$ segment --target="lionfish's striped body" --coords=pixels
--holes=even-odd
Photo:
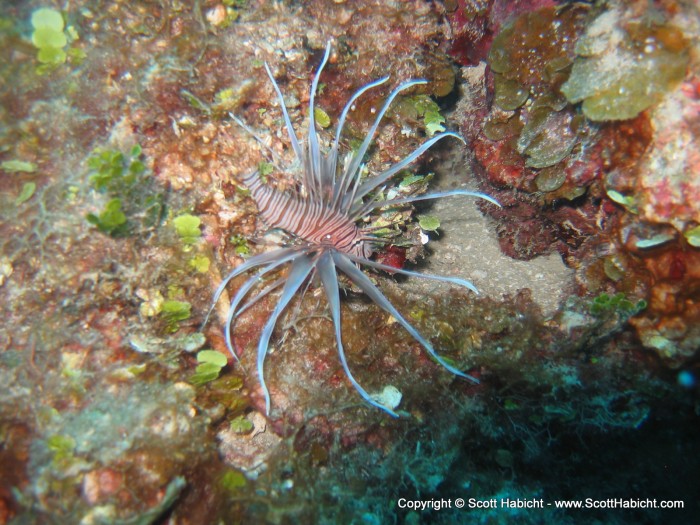
[[[341,167],[338,162],[340,137],[348,114],[357,98],[370,89],[388,81],[386,77],[364,86],[351,97],[341,114],[333,143],[328,153],[322,153],[314,123],[314,100],[320,76],[330,54],[329,42],[321,65],[315,76],[310,92],[308,137],[303,144],[298,140],[287,111],[282,94],[267,64],[266,69],[278,97],[292,147],[302,167],[298,188],[283,192],[271,188],[261,182],[256,171],[243,179],[258,207],[262,218],[268,226],[282,229],[297,239],[292,245],[252,257],[233,270],[217,288],[213,299],[216,304],[230,281],[245,272],[258,268],[257,272],[239,288],[231,301],[226,326],[226,343],[234,358],[238,358],[233,348],[232,333],[237,316],[258,300],[281,287],[278,301],[262,331],[257,350],[257,369],[268,415],[270,408],[270,396],[264,378],[264,363],[272,333],[279,317],[295,295],[309,278],[318,277],[324,289],[333,321],[340,362],[350,382],[368,403],[396,417],[396,413],[370,396],[353,377],[346,360],[341,338],[340,307],[337,270],[342,272],[377,304],[395,318],[426,350],[437,362],[456,375],[476,381],[441,358],[426,339],[412,326],[359,268],[359,264],[387,271],[458,284],[476,292],[476,288],[468,281],[457,278],[422,274],[386,266],[368,259],[374,250],[372,230],[358,227],[356,223],[374,209],[396,206],[415,201],[455,195],[465,195],[479,197],[498,205],[496,201],[484,194],[461,190],[382,201],[376,198],[390,178],[413,162],[436,142],[447,137],[461,138],[455,133],[445,132],[432,137],[405,158],[377,175],[361,180],[362,160],[387,109],[400,92],[426,81],[416,80],[403,83],[393,90],[381,108],[365,140]],[[274,280],[245,303],[249,293],[260,284],[263,277],[274,272],[290,261],[291,267],[286,277]]]
[[[362,257],[371,256],[371,250],[367,252],[369,245],[363,242],[367,237],[353,220],[338,210],[332,208],[322,201],[316,201],[311,198],[277,191],[262,183],[256,172],[243,178],[244,185],[250,190],[264,222],[271,228],[279,228],[312,245],[322,246],[330,246],[344,253]]]

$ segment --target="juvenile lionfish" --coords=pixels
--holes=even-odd
[[[423,346],[432,357],[450,372],[475,382],[479,381],[449,364],[437,354],[430,343],[412,326],[359,268],[359,264],[386,271],[457,284],[478,293],[473,284],[463,279],[424,274],[392,267],[370,260],[377,239],[370,228],[359,227],[357,222],[377,208],[393,207],[416,201],[456,195],[479,197],[498,205],[494,199],[482,193],[458,190],[381,201],[382,190],[391,177],[410,164],[437,142],[449,136],[465,142],[457,133],[443,132],[426,141],[409,155],[386,170],[363,181],[361,176],[364,157],[384,115],[394,99],[402,92],[414,86],[428,83],[424,80],[412,80],[401,84],[392,91],[381,108],[369,132],[359,148],[348,156],[341,167],[338,162],[340,139],[346,119],[356,100],[367,91],[386,82],[387,76],[363,86],[349,100],[342,111],[330,152],[322,153],[315,127],[314,101],[321,74],[330,56],[331,48],[330,42],[311,86],[308,112],[309,124],[308,135],[302,145],[293,128],[280,88],[266,62],[265,68],[278,97],[291,145],[302,168],[298,188],[283,192],[262,184],[257,171],[243,178],[243,184],[249,189],[263,220],[269,227],[283,230],[295,239],[292,245],[251,257],[226,276],[214,294],[212,310],[231,280],[247,271],[258,268],[257,272],[240,287],[231,301],[225,328],[226,345],[237,361],[238,357],[233,347],[232,334],[237,317],[254,303],[275,289],[282,288],[278,301],[262,331],[257,348],[257,371],[268,414],[270,410],[270,395],[264,379],[264,363],[273,330],[280,316],[307,279],[318,277],[324,289],[333,322],[340,361],[349,380],[365,401],[395,417],[396,413],[373,398],[354,378],[348,366],[342,344],[340,302],[337,269],[342,272],[378,305],[391,315]],[[286,263],[292,263],[289,273],[266,286],[245,304],[240,304],[266,275],[279,269]]]

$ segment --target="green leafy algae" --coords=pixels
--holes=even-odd
[[[423,180],[424,176],[410,174],[405,176],[399,184],[399,189],[407,188],[414,184]]]
[[[124,232],[127,221],[126,216],[122,210],[122,200],[115,198],[107,202],[102,212],[98,215],[92,214],[88,214],[86,218],[89,222],[97,227],[101,232],[116,236]]]
[[[184,214],[173,218],[173,225],[178,235],[185,244],[193,244],[197,242],[201,236],[201,229],[200,231],[201,220],[197,217],[190,214]]]
[[[163,302],[159,314],[166,322],[168,331],[173,332],[177,331],[179,322],[190,318],[191,314],[191,305],[189,302],[170,299]]]
[[[31,20],[32,26],[35,28],[43,28],[52,29],[58,31],[62,31],[64,28],[64,21],[61,13],[54,9],[50,8],[39,8],[32,13]]]
[[[636,200],[634,196],[627,196],[620,193],[612,189],[608,189],[607,192],[608,197],[615,202],[623,206],[630,212],[634,214],[638,214],[638,210]]]
[[[640,239],[636,241],[635,246],[638,248],[651,248],[659,246],[668,242],[674,239],[674,235],[666,233],[661,233],[651,237],[647,239]]]
[[[242,488],[246,486],[247,482],[245,476],[241,472],[233,470],[228,470],[222,477],[220,483],[222,487],[226,490],[231,492],[235,492]]]
[[[697,226],[689,230],[684,233],[684,236],[689,244],[694,247],[700,247],[700,226]]]
[[[65,25],[61,13],[54,9],[50,8],[39,8],[32,13],[31,22],[34,29],[31,37],[33,45],[38,49],[37,56],[38,61],[50,68],[63,64],[67,60],[67,55],[64,49],[68,42],[68,38],[64,30]]]
[[[440,222],[439,219],[433,216],[423,215],[418,218],[419,225],[423,231],[437,231],[440,226]]]
[[[141,147],[136,144],[127,155],[117,150],[97,149],[88,160],[89,174],[89,182],[93,189],[110,197],[99,214],[90,213],[85,217],[102,232],[115,237],[124,236],[157,226],[162,219],[165,207],[163,195],[155,190],[152,177],[141,158]]]
[[[535,181],[538,191],[545,192],[551,192],[560,188],[566,181],[566,174],[564,170],[557,167],[548,167],[541,170],[536,177]]]
[[[664,94],[672,89],[684,78],[689,60],[688,45],[681,31],[673,26],[652,24],[645,22],[633,22],[622,28],[617,26],[618,21],[614,19],[614,12],[607,12],[599,17],[599,24],[593,23],[591,31],[580,40],[576,47],[577,55],[569,79],[561,86],[561,91],[571,103],[583,102],[582,110],[589,119],[596,121],[623,120],[632,118],[658,102]],[[599,26],[604,24],[615,29],[601,32]]]
[[[559,87],[567,77],[569,67],[575,58],[574,43],[583,26],[588,15],[588,7],[577,5],[566,9],[547,7],[521,14],[503,27],[494,39],[489,55],[489,61],[494,79],[494,104],[503,110],[516,113],[508,118],[504,115],[492,118],[485,124],[484,131],[489,140],[499,140],[519,136],[514,144],[518,155],[526,156],[526,167],[539,169],[555,165],[568,157],[580,139],[579,125],[566,99],[559,92]]]
[[[520,84],[516,80],[504,78],[502,75],[495,75],[494,82],[494,87],[495,91],[494,98],[494,103],[502,109],[508,111],[514,110],[520,107],[526,102],[529,97],[529,90]]]
[[[47,27],[37,27],[32,35],[32,43],[41,50],[49,48],[63,48],[67,43],[67,37],[61,30],[57,30]]]
[[[573,115],[567,111],[553,111],[549,108],[541,106],[530,113],[529,117],[517,141],[517,149],[519,153],[527,155],[526,167],[543,168],[556,164],[568,156],[577,141],[577,136],[573,125],[574,121]],[[556,135],[551,131],[556,130]]]
[[[595,316],[602,316],[611,313],[616,313],[623,317],[630,317],[635,315],[645,309],[647,305],[646,301],[640,300],[635,303],[628,299],[624,293],[620,292],[612,296],[606,293],[602,293],[594,299],[590,306],[590,312]]]
[[[211,264],[211,260],[206,256],[202,254],[196,254],[193,258],[189,260],[189,266],[199,273],[207,273],[209,270]]]
[[[422,119],[428,136],[432,136],[439,132],[445,131],[444,123],[445,119],[440,113],[440,109],[437,103],[427,95],[421,94],[419,95],[404,97],[395,103],[394,112],[402,119]]]
[[[271,174],[274,170],[274,165],[268,162],[263,161],[258,164],[257,168],[259,175],[262,181],[265,182],[267,181],[266,177]]]
[[[329,127],[331,123],[331,120],[329,116],[322,108],[316,107],[314,110],[314,119],[317,125],[324,129]]]
[[[20,193],[15,200],[15,205],[19,205],[25,202],[30,199],[33,195],[36,189],[36,184],[33,182],[28,182],[24,184]]]
[[[48,438],[46,443],[48,448],[53,454],[54,460],[59,461],[72,456],[76,447],[76,441],[71,435],[53,435]]]
[[[220,369],[227,365],[227,357],[220,352],[213,350],[203,350],[197,353],[197,357],[198,361],[202,363],[210,363],[216,365]]]
[[[237,255],[248,255],[250,252],[250,248],[248,242],[246,238],[240,235],[233,235],[229,240],[234,247],[234,250]]]
[[[4,161],[0,164],[0,168],[6,172],[11,173],[22,172],[31,173],[35,172],[37,167],[35,163],[19,160],[7,160],[9,161]]]
[[[199,364],[196,368],[195,373],[190,378],[190,382],[194,385],[199,385],[207,383],[217,379],[220,373],[221,369],[225,367],[227,363],[227,357],[223,354],[214,350],[203,350],[197,353],[197,360]]]
[[[241,415],[233,419],[230,424],[230,429],[234,432],[240,434],[246,434],[253,430],[254,426],[252,422],[245,417],[246,416]]]

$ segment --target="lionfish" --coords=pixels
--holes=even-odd
[[[228,274],[215,291],[211,312],[231,280],[248,271],[258,269],[237,291],[230,303],[225,326],[226,345],[237,361],[238,357],[232,342],[232,334],[237,317],[258,300],[281,287],[277,303],[263,328],[257,347],[257,372],[268,416],[270,411],[270,395],[264,377],[264,364],[273,330],[280,316],[298,291],[308,279],[318,278],[325,292],[333,323],[340,362],[348,379],[364,400],[394,417],[399,415],[371,396],[355,379],[348,366],[341,337],[341,313],[337,270],[341,271],[358,288],[388,313],[423,346],[433,359],[454,374],[474,382],[478,381],[448,363],[436,353],[433,347],[401,314],[361,270],[358,265],[386,271],[456,284],[478,293],[473,283],[459,278],[424,274],[389,266],[370,260],[379,239],[373,235],[373,228],[357,226],[359,221],[373,210],[398,206],[417,201],[459,195],[481,198],[500,206],[493,198],[482,193],[458,190],[385,200],[381,196],[387,182],[441,139],[452,137],[465,142],[457,133],[443,131],[426,141],[405,158],[380,173],[363,180],[363,159],[388,108],[400,93],[414,86],[428,83],[424,80],[413,80],[402,83],[389,94],[359,149],[348,154],[341,166],[339,162],[340,140],[346,119],[358,98],[369,90],[385,83],[390,77],[385,76],[362,87],[352,95],[342,111],[330,151],[323,153],[315,127],[315,97],[322,72],[330,56],[330,41],[311,85],[308,112],[308,134],[303,144],[296,136],[282,93],[267,63],[265,68],[277,95],[292,148],[302,168],[297,188],[282,192],[264,184],[256,171],[244,177],[242,181],[256,203],[262,220],[272,229],[281,229],[295,240],[290,245],[251,257]],[[278,270],[287,263],[292,263],[289,273],[267,285],[245,304],[240,304],[256,286],[263,284],[265,276]]]

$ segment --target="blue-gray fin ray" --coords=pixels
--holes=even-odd
[[[240,315],[251,307],[260,300],[276,289],[283,284],[286,280],[286,278],[280,278],[271,283],[262,290],[254,297],[245,303],[238,311],[238,315]]]
[[[436,275],[407,270],[386,265],[364,258],[353,255],[346,254],[349,259],[357,263],[386,271],[392,273],[397,273],[405,275],[443,282],[456,284],[464,287],[479,295],[478,289],[468,280],[455,277]]]
[[[337,152],[339,149],[339,143],[347,116],[356,100],[367,91],[384,83],[391,77],[388,75],[377,80],[371,82],[358,89],[347,102],[341,114],[338,124],[332,150]]]
[[[236,361],[240,361],[233,347],[232,335],[235,325],[235,317],[240,314],[246,309],[269,292],[264,291],[257,295],[252,302],[246,303],[245,307],[239,310],[238,306],[254,286],[258,284],[264,275],[276,269],[280,266],[288,261],[288,259],[283,259],[274,262],[263,268],[245,282],[237,291],[230,303],[225,324],[225,339],[228,350],[233,356]],[[264,292],[264,295],[260,295]]]
[[[500,207],[502,207],[499,202],[487,194],[479,192],[475,192],[467,190],[452,190],[450,191],[426,194],[404,198],[394,199],[386,201],[379,201],[371,202],[369,206],[363,208],[362,212],[367,213],[378,208],[390,207],[392,206],[424,200],[434,199],[453,196],[470,196],[480,198],[492,203]]]
[[[355,203],[357,199],[361,200],[367,194],[383,184],[394,175],[416,160],[435,143],[447,137],[452,137],[456,138],[464,143],[464,139],[459,134],[452,132],[443,132],[426,141],[405,158],[393,165],[383,172],[382,172],[362,183],[352,200]],[[355,214],[355,209],[361,209],[361,205],[358,205],[353,208],[353,214]],[[349,207],[350,202],[346,202]]]
[[[321,160],[320,147],[316,131],[315,106],[315,98],[321,74],[329,58],[331,50],[331,43],[329,40],[322,61],[314,77],[311,88],[309,102],[308,146],[310,150],[312,178],[316,191],[316,195],[322,195],[324,183],[322,179],[323,175],[321,167]]]
[[[319,277],[324,288],[331,313],[334,326],[337,348],[341,364],[350,382],[363,399],[372,405],[386,412],[393,417],[398,417],[398,415],[390,409],[374,400],[370,395],[355,379],[349,368],[345,355],[341,337],[341,320],[339,290],[337,276],[333,260],[329,251],[325,251],[321,256],[316,266]]]
[[[353,157],[349,165],[346,169],[346,176],[352,177],[359,176],[359,169],[368,148],[372,141],[382,119],[391,104],[399,93],[416,85],[426,84],[427,80],[412,80],[401,84],[392,91],[379,112],[374,122],[362,144]]]
[[[353,105],[358,98],[367,91],[386,82],[390,77],[386,76],[364,86],[355,92],[344,108],[339,121],[330,155],[332,162],[330,168],[330,172],[335,176],[337,172],[337,162],[340,138],[342,134],[347,116]],[[343,196],[347,191],[354,176],[348,172],[344,172],[334,186],[332,206],[336,209],[340,203]]]
[[[303,157],[302,149],[296,135],[290,119],[282,93],[267,63],[265,61],[264,66],[278,97],[287,130],[293,148],[298,160],[302,165],[304,160]]]
[[[270,412],[270,395],[265,382],[264,375],[264,362],[268,349],[270,339],[275,326],[280,315],[295,295],[313,269],[317,260],[304,253],[294,260],[278,302],[265,325],[261,334],[258,345],[257,362],[257,371],[260,384],[265,399],[266,413],[268,416]]]
[[[393,305],[381,292],[362,271],[358,269],[349,257],[337,251],[332,251],[332,257],[337,267],[350,278],[350,280],[366,294],[379,306],[396,319],[426,350],[433,358],[445,368],[456,375],[477,383],[479,382],[477,379],[452,366],[437,354],[430,343],[403,317]]]
[[[225,277],[219,285],[216,290],[213,297],[212,304],[202,324],[201,330],[206,326],[209,318],[225,289],[231,280],[245,272],[255,267],[264,265],[277,260],[284,262],[288,261],[295,257],[295,254],[299,253],[299,248],[283,248],[264,253],[251,257],[238,266]]]

